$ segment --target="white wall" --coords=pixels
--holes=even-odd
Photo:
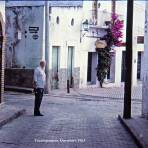
[[[146,5],[145,21],[145,36],[144,40],[145,40],[144,51],[143,64],[143,69],[142,67],[143,71],[142,69],[143,75],[143,82],[142,97],[142,115],[146,117],[147,119],[148,117],[148,96],[147,98],[148,94],[148,2]]]
[[[5,1],[0,1],[0,11],[5,21]]]
[[[0,20],[3,26],[2,26],[4,30],[5,17],[5,1],[0,1],[0,17],[1,19]]]
[[[75,54],[74,67],[80,67],[80,61],[81,63],[79,56],[80,56],[79,53],[81,51],[80,42],[80,28],[82,12],[82,9],[77,7],[76,8],[72,7],[67,8],[59,7],[52,7],[51,17],[50,26],[49,36],[50,44],[50,57],[52,60],[52,46],[60,46],[60,68],[67,68],[67,60],[68,50],[68,46],[74,46],[75,48]],[[59,19],[59,24],[56,23],[56,19],[58,15]],[[71,26],[71,20],[74,19],[74,24],[75,25]],[[77,17],[78,16],[80,17]]]
[[[133,25],[133,58],[132,67],[133,65],[132,74],[132,82],[133,86],[137,85],[137,61],[138,61],[137,57],[138,51],[142,51],[144,50],[144,46],[141,44],[137,44],[137,36],[143,36],[144,34],[144,18],[145,6],[145,2],[143,1],[137,1],[135,2],[134,3],[134,8]],[[116,4],[116,13],[122,15],[122,17],[124,21],[123,38],[123,42],[125,42],[126,38],[126,20],[127,6],[127,2],[123,1],[117,1]],[[116,69],[115,70],[115,82],[118,87],[120,82],[121,84],[121,71],[119,71],[123,69],[121,69],[121,65],[122,51],[126,49],[124,48],[119,48],[117,47],[116,53],[116,57],[115,61],[120,61],[118,62],[119,63],[115,62],[115,68],[118,68]],[[105,10],[109,12],[111,12],[111,2],[105,1],[101,1],[101,6],[100,10]],[[121,50],[121,52],[119,51],[117,50]]]

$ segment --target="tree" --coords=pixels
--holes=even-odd
[[[123,25],[123,21],[120,20],[118,15],[114,14],[112,14],[112,19],[111,23],[107,29],[106,28],[106,32],[107,32],[105,36],[101,38],[101,40],[105,40],[106,42],[106,47],[104,48],[96,48],[96,50],[98,53],[98,59],[97,72],[97,76],[98,80],[100,83],[101,89],[103,84],[103,83],[106,76],[109,70],[111,62],[111,57],[112,55],[110,51],[111,51],[113,45],[116,46],[121,46],[122,42],[122,40],[121,40],[123,36],[122,31]]]

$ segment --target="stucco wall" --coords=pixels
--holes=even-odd
[[[44,7],[42,6],[31,6],[29,7],[6,7],[6,33],[7,37],[6,52],[6,67],[9,68],[18,68],[16,67],[23,68],[21,67],[29,68],[33,68],[37,66],[42,54],[43,32],[43,23]]]

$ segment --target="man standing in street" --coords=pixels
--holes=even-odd
[[[34,88],[35,96],[34,111],[34,116],[43,116],[40,112],[40,106],[42,101],[44,90],[46,80],[45,69],[46,62],[42,60],[41,59],[39,67],[36,68],[34,72]]]

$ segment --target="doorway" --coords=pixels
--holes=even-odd
[[[142,55],[140,51],[136,54],[138,54],[137,65],[137,79],[140,80],[141,78],[141,55]]]
[[[71,89],[73,87],[74,83],[73,73],[74,63],[74,47],[73,46],[69,46],[68,49],[68,57],[67,70],[67,77],[69,81]]]
[[[125,80],[125,71],[126,67],[125,66],[125,55],[126,55],[125,51],[122,51],[122,62],[121,69],[122,67],[121,76],[121,82],[124,82]]]
[[[58,89],[59,87],[59,74],[58,76],[59,69],[59,65],[60,64],[59,60],[60,62],[59,58],[60,60],[59,53],[59,46],[53,46],[52,51],[52,89]]]
[[[90,85],[95,85],[96,83],[96,70],[98,62],[98,56],[96,52],[88,52],[88,58],[87,73],[87,84]]]

